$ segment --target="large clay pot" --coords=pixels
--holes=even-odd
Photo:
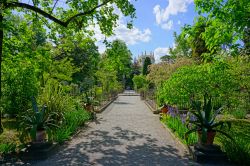
[[[86,104],[85,107],[86,110],[90,112],[93,111],[93,106],[90,104]]]
[[[168,108],[167,105],[165,105],[161,108],[161,112],[165,114],[168,112]]]
[[[38,130],[36,133],[36,138],[35,142],[44,142],[46,139],[46,131],[44,130]]]
[[[212,145],[215,137],[216,133],[215,131],[208,131],[207,134],[207,140],[204,144],[202,141],[202,132],[200,129],[198,132],[198,140],[200,144],[207,145]]]

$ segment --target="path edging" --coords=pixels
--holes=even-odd
[[[169,129],[161,120],[160,122],[163,126],[176,142],[184,148],[187,153],[188,157],[191,157],[190,149],[188,145],[186,145],[183,143],[182,142],[179,137],[176,136],[171,130],[172,129]],[[144,102],[147,106],[154,114],[158,114],[159,112],[159,111],[154,109],[154,107],[153,109],[149,103],[148,105],[148,103],[145,99]]]
[[[159,114],[160,112],[160,111],[153,108],[151,106],[145,99],[144,102],[147,106],[153,113],[154,114]]]
[[[189,149],[189,146],[184,144],[184,142],[183,144],[179,137],[176,136],[171,130],[172,129],[169,129],[161,120],[160,122],[167,131],[169,134],[170,132],[170,134],[176,142],[184,148],[187,153],[188,157],[192,157],[191,156]]]
[[[118,95],[115,97],[104,105],[104,106],[99,109],[94,112],[96,113],[101,113],[112,103],[118,98]]]

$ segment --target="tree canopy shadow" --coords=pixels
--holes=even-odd
[[[95,165],[120,166],[118,165],[134,166],[147,165],[151,166],[160,165],[189,165],[189,160],[183,157],[178,154],[178,149],[170,145],[160,146],[155,138],[151,138],[151,135],[138,133],[134,131],[126,130],[119,127],[115,127],[110,131],[106,131],[96,130],[87,132],[82,135],[83,139],[76,144],[71,144],[67,147],[61,147],[59,152],[50,158],[48,160],[36,163],[38,165],[51,165],[49,164],[58,165]],[[138,143],[134,144],[135,140]]]

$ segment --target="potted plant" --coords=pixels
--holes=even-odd
[[[216,134],[216,132],[218,132],[226,136],[227,137],[232,139],[228,134],[221,130],[225,123],[226,125],[227,123],[229,130],[231,126],[231,122],[216,121],[216,116],[219,114],[223,107],[220,108],[215,111],[213,110],[212,101],[212,97],[205,93],[204,98],[204,103],[202,107],[202,101],[192,101],[193,106],[195,109],[195,111],[191,111],[191,113],[194,117],[193,118],[189,118],[188,121],[191,124],[195,126],[187,132],[185,133],[185,137],[193,132],[197,132],[198,134],[198,143],[202,145],[212,145]],[[218,127],[221,127],[219,130]]]
[[[93,98],[95,97],[88,97],[86,94],[86,97],[84,99],[84,107],[87,111],[91,112],[94,111],[94,106],[96,106],[100,103],[98,101]]]
[[[22,139],[23,140],[28,134],[31,138],[33,143],[44,142],[46,141],[46,137],[47,133],[46,132],[51,130],[54,127],[59,127],[53,122],[55,122],[52,117],[56,117],[55,116],[56,113],[51,112],[47,112],[46,105],[43,105],[41,109],[39,110],[38,106],[34,98],[32,98],[32,102],[33,110],[28,110],[25,115],[21,116],[20,126],[22,131],[21,137]]]
[[[166,114],[168,112],[168,108],[167,104],[164,104],[161,108],[161,113]]]

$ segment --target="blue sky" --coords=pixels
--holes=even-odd
[[[127,37],[122,38],[122,33],[120,29],[118,36],[126,42],[134,57],[135,57],[145,51],[149,52],[153,51],[157,55],[155,55],[158,60],[161,55],[167,54],[168,47],[172,47],[174,43],[173,33],[175,30],[178,34],[180,32],[181,28],[184,24],[192,24],[194,19],[197,15],[193,1],[194,0],[137,0],[132,2],[135,6],[136,10],[137,18],[134,22],[134,29],[137,29],[136,33],[131,30],[131,37],[134,37],[135,42],[131,42]],[[129,33],[128,31],[123,35],[128,35]],[[137,37],[137,35],[143,36],[143,38]]]
[[[170,46],[172,47],[174,43],[173,32],[175,31],[179,33],[181,28],[184,24],[192,24],[195,16],[197,16],[195,9],[194,3],[190,0],[139,0],[134,3],[136,10],[137,18],[134,22],[135,27],[141,30],[149,28],[151,32],[151,39],[147,42],[139,42],[133,45],[128,45],[134,56],[140,55],[143,50],[148,52],[152,51],[156,51],[156,54],[163,52]],[[163,17],[159,24],[159,18],[157,24],[156,13],[158,12],[154,12],[154,8],[158,8],[156,7],[159,6],[162,13],[158,13]],[[168,26],[164,28],[163,24],[167,24]],[[163,15],[165,15],[165,19],[164,17]],[[158,56],[160,55],[155,55]]]
[[[155,54],[156,61],[159,62],[161,56],[168,54],[169,47],[173,47],[174,43],[173,33],[175,30],[178,34],[180,32],[181,28],[184,24],[192,24],[194,19],[197,15],[193,1],[194,0],[130,0],[134,5],[136,9],[137,19],[134,20],[134,25],[133,29],[128,29],[126,25],[126,18],[122,15],[120,11],[115,12],[121,17],[118,21],[119,26],[114,29],[115,35],[112,36],[107,40],[112,41],[116,39],[120,39],[126,42],[134,57],[136,57],[145,51],[150,52],[154,52]],[[94,38],[96,38],[96,43],[99,48],[99,52],[102,53],[104,52],[106,48],[102,41],[106,38],[101,32],[99,26],[90,26],[89,29],[95,32]],[[65,7],[64,1],[59,1],[58,5]],[[23,0],[23,2],[29,3],[33,2],[30,0]]]

